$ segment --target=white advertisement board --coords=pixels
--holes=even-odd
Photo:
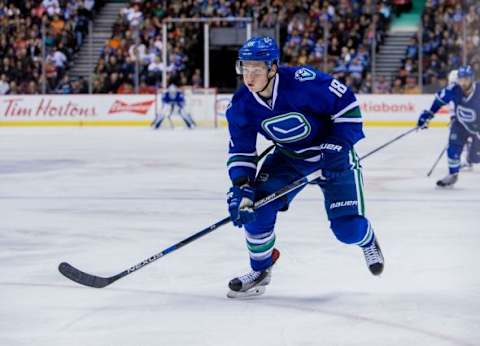
[[[154,118],[156,113],[163,114],[167,110],[162,108],[161,95],[156,98],[154,94],[146,95],[124,95],[111,94],[107,95],[6,95],[0,96],[0,126],[58,126],[65,125],[90,126],[101,125],[124,126],[148,126]],[[422,110],[429,108],[435,95],[357,95],[366,126],[414,126],[417,119]],[[233,94],[186,94],[186,108],[200,126],[226,126],[225,111]],[[447,108],[442,107],[431,126],[446,126],[449,120]],[[181,124],[178,117],[174,118],[175,122]]]
[[[162,106],[160,93],[156,98],[154,94],[132,95],[110,94],[106,95],[0,95],[0,126],[60,126],[64,125],[91,126],[101,125],[124,126],[149,126],[156,114],[166,114],[168,108]],[[186,108],[200,126],[208,124],[213,127],[215,117],[215,95],[205,95],[202,100],[202,95],[189,95],[186,99]],[[176,123],[181,123],[179,117],[174,115],[173,118]]]

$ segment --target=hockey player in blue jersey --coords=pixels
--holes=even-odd
[[[170,84],[166,91],[162,97],[162,108],[161,112],[157,113],[155,119],[152,124],[153,129],[158,129],[161,125],[166,116],[173,128],[173,123],[171,118],[174,112],[178,113],[185,123],[188,128],[191,129],[195,127],[196,125],[190,114],[187,113],[185,109],[185,100],[183,92],[174,85],[175,84]]]
[[[246,244],[250,258],[251,272],[233,279],[229,283],[230,292],[226,295],[231,298],[262,294],[270,281],[272,267],[281,253],[274,247],[275,239],[274,227],[278,211],[286,210],[299,189],[257,210],[253,210],[254,201],[273,193],[289,183],[318,169],[322,169],[322,177],[316,183],[324,194],[324,205],[333,233],[340,242],[361,246],[369,269],[375,275],[382,273],[384,260],[371,225],[365,216],[361,168],[353,147],[356,142],[363,138],[362,121],[359,105],[352,91],[337,80],[328,75],[309,67],[279,67],[279,50],[275,41],[268,37],[257,37],[249,40],[240,48],[236,69],[243,77],[244,84],[234,95],[226,113],[230,135],[228,171],[232,183],[227,200],[230,214],[234,224],[245,228]],[[256,146],[257,134],[261,134],[276,145],[274,152],[267,156],[262,166],[257,169],[257,153]]]
[[[449,174],[445,177],[437,182],[437,186],[442,187],[447,187],[452,186],[457,182],[459,173],[461,166],[461,154],[465,145],[470,141],[470,147],[467,154],[467,162],[471,164],[480,162],[480,81],[474,81],[474,73],[471,66],[463,66],[458,69],[457,76],[458,80],[456,84],[451,84],[437,93],[434,101],[429,110],[423,111],[418,120],[417,126],[421,128],[427,128],[434,115],[442,106],[452,102],[454,106],[454,115],[451,120],[448,146],[447,151]]]

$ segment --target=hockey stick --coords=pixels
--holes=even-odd
[[[444,147],[437,159],[435,161],[433,165],[427,174],[427,177],[431,177],[430,176],[433,172],[436,167],[441,159],[445,153],[447,149],[447,147]]]
[[[391,144],[396,141],[409,134],[419,129],[419,127],[415,127],[405,132],[391,140],[375,149],[368,153],[362,156],[359,160],[362,160],[376,152]]]
[[[58,268],[60,272],[69,279],[83,285],[96,288],[103,288],[157,260],[170,253],[177,250],[186,245],[208,234],[231,221],[229,216],[179,242],[150,257],[135,265],[117,274],[110,277],[102,277],[86,273],[65,262],[61,263]],[[258,209],[287,194],[319,178],[324,178],[320,169],[312,173],[297,180],[287,185],[274,193],[255,202],[254,209]]]

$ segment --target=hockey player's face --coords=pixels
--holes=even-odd
[[[242,73],[244,82],[250,91],[254,92],[258,92],[264,89],[266,84],[268,83],[268,70],[266,65],[264,62],[256,61],[243,61],[242,64]]]
[[[470,78],[459,78],[458,81],[458,83],[461,87],[465,93],[468,93],[472,87],[473,83],[473,80]]]

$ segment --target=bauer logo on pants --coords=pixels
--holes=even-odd
[[[358,201],[352,200],[348,200],[350,201],[343,201],[335,202],[330,204],[329,209],[333,209],[341,207],[347,207],[356,206],[358,205]]]

